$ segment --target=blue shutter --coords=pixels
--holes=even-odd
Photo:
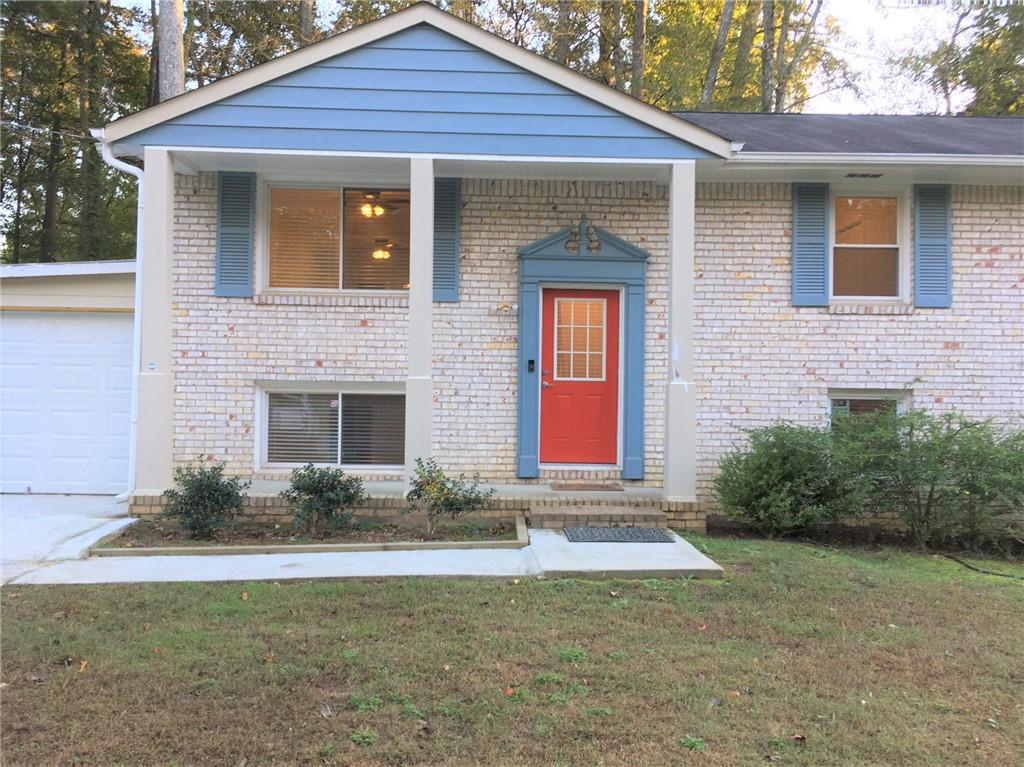
[[[215,295],[225,297],[252,297],[256,175],[251,173],[221,172],[219,176]]]
[[[441,302],[457,302],[459,298],[459,245],[460,215],[460,178],[437,178],[435,182],[434,207],[433,300]]]
[[[952,303],[951,224],[950,187],[943,185],[919,185],[914,187],[914,233],[915,247],[914,258],[915,306],[928,308],[949,308]]]
[[[794,306],[828,306],[829,287],[828,184],[794,184],[792,194],[793,198],[792,247],[792,301]]]

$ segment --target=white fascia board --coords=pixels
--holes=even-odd
[[[585,97],[720,157],[731,157],[732,146],[729,140],[574,71],[445,12],[428,3],[419,3],[404,10],[358,27],[171,99],[108,124],[105,129],[105,140],[113,143],[138,132],[319,62],[357,48],[421,23],[425,23],[492,54],[512,64],[565,87]]]
[[[726,164],[741,164],[746,166],[757,164],[774,166],[783,165],[886,165],[890,164],[909,165],[964,165],[1009,167],[1018,166],[1024,169],[1024,156],[1016,155],[893,154],[877,153],[793,153],[741,152],[726,160]]]
[[[14,264],[0,266],[0,278],[4,279],[15,278],[25,278],[81,276],[121,274],[134,274],[136,270],[136,260],[110,260],[102,261]]]

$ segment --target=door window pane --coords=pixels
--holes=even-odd
[[[555,365],[555,378],[561,380],[604,380],[605,330],[605,299],[580,299],[558,298],[556,302]]]

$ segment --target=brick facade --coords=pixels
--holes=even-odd
[[[829,389],[912,389],[914,405],[958,409],[986,418],[1024,410],[1024,244],[1022,187],[954,187],[954,305],[951,309],[863,306],[793,308],[789,276],[791,205],[789,184],[698,184],[695,286],[699,496],[707,504],[718,457],[741,441],[744,429],[781,419],[816,424],[827,418]],[[480,473],[490,481],[515,482],[517,302],[517,250],[586,215],[591,221],[649,252],[646,339],[646,485],[661,486],[664,402],[667,362],[667,188],[650,182],[463,181],[461,300],[456,304],[435,303],[435,453],[445,468]],[[177,177],[173,279],[173,350],[176,380],[173,446],[175,464],[206,454],[228,461],[229,471],[252,478],[283,478],[287,472],[257,469],[257,382],[403,382],[406,363],[407,298],[393,295],[259,295],[253,300],[213,296],[216,225],[216,175]]]
[[[790,292],[791,201],[789,184],[698,184],[695,295],[698,402],[698,496],[706,507],[712,500],[711,486],[719,457],[743,441],[743,430],[781,420],[817,425],[829,419],[829,389],[911,389],[913,405],[937,410],[957,409],[978,417],[1006,418],[1007,414],[1024,412],[1024,187],[953,187],[953,306],[949,310],[859,305],[823,308],[793,307]]]

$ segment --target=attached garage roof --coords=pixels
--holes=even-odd
[[[853,115],[677,112],[676,117],[744,145],[741,154],[756,152],[775,153],[860,154],[1011,156],[1024,157],[1024,117],[953,117],[931,116]]]

